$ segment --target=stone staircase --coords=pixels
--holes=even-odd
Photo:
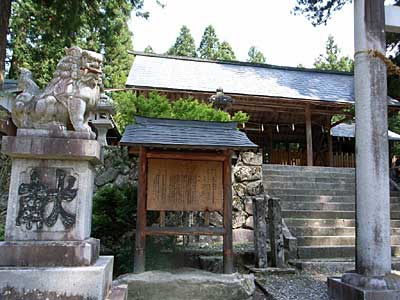
[[[281,199],[282,215],[292,235],[297,238],[298,246],[297,256],[299,260],[322,259],[349,259],[354,258],[355,250],[355,170],[350,168],[304,167],[276,165],[263,165],[263,178],[265,192],[271,196],[275,196]],[[391,192],[392,256],[400,256],[400,192]]]

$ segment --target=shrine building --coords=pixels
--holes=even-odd
[[[145,96],[151,91],[156,91],[165,96],[171,101],[191,97],[207,103],[217,89],[223,89],[223,93],[233,98],[233,103],[227,111],[231,114],[239,110],[249,114],[250,120],[239,128],[262,149],[264,163],[295,165],[346,167],[354,167],[354,138],[344,133],[343,128],[331,131],[335,126],[352,120],[352,108],[354,104],[354,77],[352,73],[268,65],[234,61],[218,61],[135,52],[135,57],[125,87]],[[394,114],[400,110],[400,102],[388,96],[388,114]],[[398,140],[399,136],[393,135],[391,140]],[[332,122],[334,115],[338,122]]]

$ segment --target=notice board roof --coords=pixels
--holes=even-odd
[[[157,148],[207,149],[210,150],[232,149],[243,150],[256,149],[259,147],[250,141],[244,132],[237,130],[237,122],[219,122],[195,121],[148,118],[136,116],[136,124],[127,126],[120,143],[121,145],[132,146],[141,146]]]

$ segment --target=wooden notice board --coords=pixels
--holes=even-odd
[[[149,159],[148,164],[147,183],[148,181],[147,200],[147,210],[160,211],[218,211],[222,212],[223,208],[223,162],[219,161],[184,160],[174,159]]]

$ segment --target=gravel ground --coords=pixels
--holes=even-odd
[[[327,277],[323,275],[295,274],[297,275],[270,275],[259,277],[257,279],[258,283],[267,291],[268,295],[267,299],[270,300],[329,300],[327,292],[327,288],[326,281]]]

